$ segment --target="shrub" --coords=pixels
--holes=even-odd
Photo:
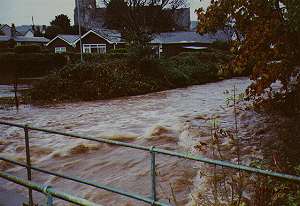
[[[149,52],[148,48],[135,48],[129,52],[130,58],[114,58],[113,53],[105,55],[93,55],[85,56],[86,62],[82,63],[69,64],[60,70],[56,70],[44,80],[35,85],[30,93],[31,99],[35,100],[50,101],[55,100],[59,101],[70,100],[87,100],[113,98],[122,96],[135,95],[173,88],[215,81],[219,79],[218,73],[220,65],[223,60],[215,61],[215,54],[205,54],[211,57],[204,62],[201,58],[204,54],[198,53],[186,53],[167,59],[155,59]],[[64,54],[70,58],[77,59],[79,54]],[[74,60],[69,61],[74,63]]]
[[[18,53],[37,53],[41,52],[41,47],[38,45],[22,45],[20,46],[16,46],[15,48],[15,52]]]
[[[21,77],[33,77],[46,75],[50,72],[63,67],[68,61],[66,57],[62,55],[50,53],[33,53],[29,54],[23,53],[25,54],[7,53],[0,53],[0,73],[5,74],[17,73]]]
[[[217,40],[219,41],[214,41],[211,45],[212,48],[222,50],[229,50],[230,48],[230,47],[229,43],[224,41],[221,41]]]
[[[126,48],[116,48],[118,49],[113,49],[108,52],[110,53],[128,53],[128,49]]]

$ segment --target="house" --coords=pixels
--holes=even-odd
[[[0,35],[0,43],[7,43],[12,40],[16,41],[16,45],[33,45],[31,44],[43,46],[50,41],[49,40],[49,39],[42,37],[34,37],[33,32],[30,30],[23,32],[17,31],[19,30],[15,30],[10,26],[9,26],[6,24],[0,26],[0,31],[5,35]]]
[[[167,56],[171,56],[176,55],[184,51],[188,51],[197,50],[207,49],[213,42],[218,41],[228,41],[232,39],[232,32],[223,31],[219,31],[214,34],[207,34],[201,35],[194,31],[183,31],[181,32],[170,32],[162,33],[154,35],[153,39],[150,43],[155,46],[158,56],[163,55]]]
[[[105,53],[110,50],[119,47],[124,47],[124,43],[121,38],[121,34],[115,31],[111,30],[106,30],[102,29],[98,30],[96,29],[94,30],[90,30],[84,34],[81,38],[82,45],[82,49],[83,53]],[[80,52],[80,39],[79,35],[58,35],[45,46],[51,51],[56,53],[73,52]]]

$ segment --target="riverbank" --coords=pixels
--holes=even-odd
[[[31,102],[45,102],[49,103],[83,101],[105,99],[110,99],[119,97],[140,95],[148,93],[189,86],[213,82],[226,78],[230,78],[234,75],[226,66],[232,57],[228,52],[222,51],[215,50],[201,52],[185,53],[169,58],[156,59],[151,57],[145,57],[141,58],[133,57],[103,60],[102,62],[92,62],[69,64],[63,68],[49,75],[45,78],[37,83],[33,87],[26,95]]]

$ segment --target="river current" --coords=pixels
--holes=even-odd
[[[0,120],[16,123],[27,124],[36,127],[79,134],[92,137],[99,137],[123,141],[141,145],[153,146],[174,151],[185,152],[200,154],[195,148],[198,143],[207,141],[210,136],[209,129],[211,117],[216,117],[222,127],[234,128],[234,120],[233,109],[227,105],[226,100],[235,86],[238,93],[243,93],[251,81],[246,78],[235,78],[229,80],[148,94],[139,96],[125,97],[111,100],[71,103],[64,103],[48,106],[22,105],[18,112],[12,108],[0,110]],[[30,140],[33,165],[53,171],[79,177],[150,197],[150,158],[148,153],[126,148],[106,145],[88,141],[30,131]],[[157,155],[158,172],[157,186],[159,197],[164,201],[174,201],[174,195],[178,205],[189,205],[191,198],[191,193],[199,188],[199,171],[202,165],[189,161]],[[51,185],[63,191],[83,197],[100,204],[116,206],[127,205],[144,205],[143,203],[101,190],[68,181],[33,171],[33,180],[40,183]],[[2,155],[21,161],[25,161],[24,134],[21,129],[5,126],[0,126],[0,151]],[[260,121],[262,117],[251,110],[238,115],[240,132],[241,137],[250,137]],[[6,164],[0,162],[0,168],[19,176],[26,178],[26,173],[24,169]],[[17,190],[26,194],[26,190],[13,184],[5,182],[5,187]],[[4,94],[8,92],[4,85],[0,87]],[[35,194],[34,198],[42,201],[42,196]],[[57,202],[61,205],[67,205],[69,203]]]

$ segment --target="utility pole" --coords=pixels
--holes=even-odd
[[[80,11],[79,10],[80,6],[79,4],[79,0],[76,0],[77,4],[77,19],[79,30],[80,46],[80,50],[81,62],[82,64],[84,60],[83,59],[83,53],[82,49],[83,50],[82,46],[81,31],[80,15]]]

